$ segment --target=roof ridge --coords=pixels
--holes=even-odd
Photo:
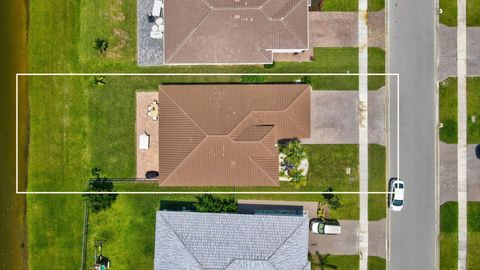
[[[285,21],[288,17],[295,9],[299,7],[303,0],[300,0],[285,16],[281,21],[283,24],[287,29],[303,46],[308,48],[308,44],[304,44],[304,43],[299,37],[296,33],[296,32],[291,29],[291,28]],[[308,4],[307,6],[307,22],[308,20]],[[307,24],[308,26],[308,23]],[[308,29],[307,30],[308,32]]]
[[[191,155],[198,150],[198,149],[209,137],[209,135],[206,135],[204,139],[201,140],[199,144],[192,149],[188,154],[170,173],[160,184],[167,182],[172,175],[182,166]]]
[[[210,9],[198,24],[197,26],[193,28],[193,29],[182,42],[175,50],[169,58],[164,62],[166,63],[170,62],[171,59],[176,56],[176,55],[179,51],[184,45],[188,40],[196,31],[200,26],[206,19],[210,14],[213,9],[213,7],[212,7],[203,0],[201,0],[199,1],[203,3]]]
[[[184,110],[183,110],[182,106],[179,105],[164,89],[162,89],[162,87],[160,84],[159,90],[162,90],[167,97],[172,101],[183,114],[192,121],[195,125],[196,126],[207,136],[208,136],[208,133],[196,123],[194,119],[190,117],[190,115]],[[288,107],[290,104],[286,107],[288,108]]]
[[[205,136],[188,154],[185,158],[183,158],[181,162],[177,164],[177,165],[161,183],[165,183],[170,177],[173,173],[177,171],[180,166],[188,159],[188,157],[192,155],[199,147],[209,136],[197,123],[193,120],[171,96],[160,86],[159,90],[163,92],[168,99],[172,101],[183,114],[201,131]]]
[[[295,99],[293,99],[291,103],[287,105],[287,106],[283,112],[288,119],[292,122],[294,126],[298,128],[298,129],[303,131],[306,132],[306,130],[302,128],[297,125],[296,121],[293,120],[290,116],[288,112],[288,111],[292,105],[293,104],[296,102],[299,97],[303,95],[307,92],[306,90],[309,86],[309,84],[305,84],[305,88],[303,88],[303,89],[298,96],[295,97]]]
[[[276,185],[278,184],[278,178],[277,180],[272,178],[271,175],[266,172],[266,171],[253,159],[257,157],[248,156],[248,159],[258,168],[265,174],[270,181]],[[259,143],[263,146],[264,148],[263,143]],[[266,150],[269,152],[271,151]]]
[[[309,220],[308,215],[303,215],[302,217],[304,218],[303,222],[300,223],[292,232],[289,236],[285,238],[285,239],[282,243],[282,244],[278,246],[276,250],[271,254],[267,260],[270,262],[270,259],[277,253],[280,248],[282,248],[287,241],[288,240],[296,233],[301,226]]]
[[[175,235],[178,240],[185,248],[185,249],[190,256],[197,262],[200,267],[204,268],[203,266],[193,254],[186,244],[182,240],[170,224],[162,215],[161,213],[160,215],[161,217],[164,222],[168,227],[173,234]],[[166,211],[164,212],[168,212],[170,211]],[[162,212],[160,211],[159,211],[160,213]]]
[[[267,136],[276,131],[276,128],[273,124],[273,128],[266,134],[265,135],[260,141],[262,143],[263,147],[267,149],[267,151],[271,153],[271,154],[275,156],[278,153],[272,153],[270,150],[265,144],[264,140],[265,140]],[[276,135],[275,138],[276,140]]]

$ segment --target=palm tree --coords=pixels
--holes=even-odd
[[[310,252],[308,255],[310,261],[315,270],[316,269],[324,270],[329,269],[337,269],[337,266],[332,264],[328,262],[328,256],[329,258],[330,254],[320,254],[317,250],[314,257]]]

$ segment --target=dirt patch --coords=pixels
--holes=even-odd
[[[110,5],[109,12],[111,18],[113,22],[123,22],[126,18],[126,17],[122,10],[123,2],[123,0],[112,0],[112,4]]]
[[[115,46],[110,49],[106,52],[106,56],[109,58],[120,58],[122,55],[121,50],[126,46],[130,39],[127,32],[125,30],[121,29],[113,29],[113,34],[115,42]]]

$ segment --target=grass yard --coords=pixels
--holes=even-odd
[[[456,144],[457,142],[457,80],[457,79],[452,77],[445,80],[440,83],[439,92],[439,120],[441,124],[442,122],[444,127],[440,128],[439,135],[441,141],[448,143]]]
[[[480,202],[468,202],[467,209],[468,230],[467,243],[467,268],[472,270],[477,269],[480,264],[480,257],[478,252],[480,249]]]
[[[440,130],[440,140],[447,143],[457,143],[457,79],[452,77],[440,82],[439,95],[439,112],[440,122],[444,124]],[[480,104],[480,77],[471,77],[467,79],[467,113],[468,117],[467,122],[467,138],[469,144],[476,144],[480,143],[480,106],[477,105]],[[476,123],[472,122],[472,116],[476,116]]]
[[[468,137],[468,144],[480,144],[480,77],[471,77],[467,79],[467,111],[468,117],[467,121]],[[476,116],[476,121],[474,124],[471,120],[471,116]]]
[[[358,11],[358,0],[320,0],[321,3],[322,1],[322,6],[321,11],[326,11],[343,12],[347,11],[354,12]],[[385,8],[385,1],[383,0],[368,0],[368,11],[379,11]]]
[[[335,267],[331,267],[325,266],[325,268],[321,268],[320,266],[315,264],[318,260],[316,259],[314,254],[312,261],[313,262],[312,266],[312,270],[327,269],[349,270],[354,269],[358,269],[360,260],[359,261],[359,256],[351,255],[329,255],[327,259],[327,263]],[[373,256],[368,256],[368,270],[379,270],[386,269],[386,263],[385,259],[379,257]]]
[[[153,77],[106,77],[107,84],[102,87],[92,87],[92,77],[37,77],[29,79],[30,123],[30,142],[28,163],[29,191],[44,190],[54,191],[83,190],[91,168],[97,166],[111,177],[133,175],[135,167],[134,144],[134,97],[136,89],[156,90],[159,80]],[[91,0],[42,1],[32,0],[29,4],[29,19],[28,44],[30,72],[228,72],[269,72],[317,72],[354,73],[358,71],[357,48],[315,48],[315,61],[307,63],[276,63],[272,69],[261,66],[191,66],[137,67],[136,62],[136,0],[109,0],[100,2]],[[47,269],[56,266],[63,269],[77,269],[80,263],[83,204],[80,196],[41,196],[29,195],[27,199],[28,238],[30,256],[28,264],[31,269]],[[120,197],[112,212],[123,213],[128,216],[108,216],[113,220],[117,220],[124,225],[118,233],[125,233],[125,238],[118,236],[119,241],[130,244],[135,240],[142,239],[143,230],[137,230],[137,236],[127,236],[128,225],[138,225],[134,219],[133,197]],[[359,79],[355,76],[324,76],[311,78],[313,87],[319,90],[357,90]],[[336,172],[325,170],[330,176],[317,186],[322,189],[333,184],[335,190],[358,189],[358,179],[347,180],[340,173],[346,164],[353,164],[353,157],[359,154],[354,149],[347,157],[350,161],[341,161]],[[358,219],[358,196],[349,195],[341,198],[344,207],[337,209],[335,215],[339,218]],[[162,79],[166,82],[240,82],[240,77],[171,77]],[[384,53],[374,49],[370,57],[369,72],[384,72]],[[95,38],[105,38],[110,43],[107,52],[101,55],[92,48]],[[293,81],[300,78],[294,76],[284,77],[266,76],[265,82]],[[369,88],[375,90],[384,85],[384,80],[380,79],[369,80]],[[137,253],[133,248],[122,251],[107,242],[105,251]],[[139,200],[146,206],[157,207],[147,196]],[[318,196],[301,196],[307,200],[323,200]],[[311,155],[319,160],[325,161],[326,157]],[[330,160],[341,159],[341,156],[329,156]],[[91,234],[101,236],[103,232],[99,230]],[[268,198],[283,199],[284,196],[272,196]],[[115,222],[109,222],[103,226],[114,226]],[[138,250],[145,249],[144,243],[135,243],[142,246]],[[317,177],[313,167],[311,178]],[[120,260],[121,253],[113,262]]]
[[[458,241],[458,230],[457,226],[458,220],[458,206],[457,202],[445,202],[440,208],[440,269],[457,269]]]
[[[467,26],[472,27],[476,27],[480,26],[480,0],[467,0],[467,4],[466,8],[467,12]]]
[[[369,147],[369,191],[382,192],[386,191],[386,150],[384,146],[379,145],[375,144],[371,144]],[[387,195],[381,194],[369,194],[368,200],[369,206],[368,214],[369,216],[369,220],[379,220],[386,217],[387,205],[386,207]]]
[[[440,0],[440,7],[443,11],[443,13],[439,15],[440,21],[443,24],[447,26],[456,27],[457,25],[457,1],[453,0]],[[466,2],[467,22],[467,26],[471,27],[480,26],[480,7],[480,0],[467,0]]]
[[[443,12],[439,15],[439,19],[440,23],[444,24],[444,25],[453,27],[457,26],[457,1],[455,0],[440,0],[439,2],[440,8],[441,8]]]

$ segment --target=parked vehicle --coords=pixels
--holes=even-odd
[[[475,148],[475,154],[478,160],[479,158],[480,160],[480,144],[478,144]]]
[[[145,175],[146,178],[149,179],[153,179],[158,177],[159,175],[160,174],[156,171],[147,171]]]
[[[390,181],[390,193],[389,198],[390,196],[389,205],[390,209],[394,211],[401,211],[403,207],[404,203],[404,193],[405,185],[403,181],[399,179],[393,177]]]
[[[339,221],[335,219],[314,218],[310,220],[310,230],[312,233],[321,234],[328,234],[337,235],[341,234],[341,227]]]

